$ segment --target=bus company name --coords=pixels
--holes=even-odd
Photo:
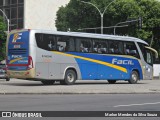
[[[115,58],[113,59],[112,60],[112,64],[117,64],[130,65],[134,65],[133,61],[131,60],[119,60]]]
[[[12,55],[12,58],[22,58],[22,55]]]

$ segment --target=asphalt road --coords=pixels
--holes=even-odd
[[[56,94],[48,95],[25,95],[20,94],[16,95],[0,95],[0,111],[160,111],[160,95],[158,94],[83,94],[75,95],[77,94],[71,95],[54,95]],[[109,118],[105,117],[107,118],[98,118],[99,119],[112,120],[157,120],[160,118],[150,118],[152,117],[147,118],[143,117],[139,118],[133,118],[129,117],[125,118],[119,117],[121,118]],[[64,119],[66,120],[80,120],[85,118],[66,118]],[[54,119],[60,120],[65,118],[52,118],[54,120],[56,120]],[[90,118],[86,118],[84,119],[91,120],[91,118]],[[97,118],[92,118],[92,119],[96,120],[98,119]],[[46,119],[52,119],[48,118]]]
[[[20,111],[70,111],[118,111],[160,111],[160,95],[158,94],[88,94],[82,95],[78,94],[80,95],[0,95],[0,111],[10,111],[8,110],[15,111],[13,110]]]
[[[0,94],[125,94],[139,94],[146,93],[144,94],[153,93],[160,93],[160,80],[143,80],[138,82],[138,84],[128,84],[128,82],[124,81],[119,81],[115,84],[110,84],[106,81],[96,80],[98,81],[81,81],[83,80],[76,81],[76,83],[77,84],[68,86],[66,85],[61,85],[58,83],[57,83],[53,85],[43,85],[41,82],[37,81],[31,81],[16,79],[11,79],[11,81],[7,82],[5,80],[1,80],[0,78]]]
[[[4,80],[0,80],[0,111],[160,111],[160,80],[147,80],[139,81],[138,84],[128,84],[128,82],[120,81],[115,84],[110,84],[106,81],[77,81],[75,85],[70,86],[60,85],[58,82],[54,85],[49,85],[45,86],[40,82],[34,81],[30,81],[15,79],[11,79],[11,81],[7,82]],[[66,117],[68,118],[38,118],[38,120],[97,120],[159,120],[160,118],[152,117],[134,117],[136,118],[130,117],[110,117],[92,118],[88,117],[88,118],[77,117],[72,118]],[[6,118],[16,120],[21,118]],[[25,120],[31,119],[31,118],[23,118]],[[1,117],[0,120],[4,120]]]

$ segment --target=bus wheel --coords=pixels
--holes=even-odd
[[[138,75],[137,71],[132,71],[132,73],[129,81],[127,81],[131,84],[136,84],[137,83],[139,79],[139,75]]]
[[[60,81],[61,84],[68,85],[73,85],[75,82],[77,78],[75,77],[77,77],[75,71],[71,70],[67,70],[65,74],[65,77],[63,81]]]
[[[45,80],[41,81],[44,85],[52,85],[56,82],[53,80]]]
[[[6,81],[10,81],[10,78],[8,77],[7,76]]]
[[[108,83],[111,84],[115,84],[116,82],[116,80],[108,80]]]

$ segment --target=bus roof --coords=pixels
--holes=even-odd
[[[131,41],[139,42],[144,44],[148,45],[148,43],[140,39],[134,37],[122,36],[115,35],[99,34],[91,33],[75,32],[66,32],[58,31],[48,30],[32,29],[28,29],[28,30],[28,31],[32,31],[36,33],[44,33],[48,34],[63,35],[77,37],[93,38],[102,39],[116,40]],[[11,34],[15,32],[26,31],[27,29],[21,29],[23,30],[15,30],[11,31],[10,35]]]

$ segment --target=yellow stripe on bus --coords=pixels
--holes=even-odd
[[[11,64],[19,60],[24,59],[22,58],[19,58],[11,60],[9,64]]]
[[[106,62],[102,61],[89,58],[78,56],[70,54],[63,53],[59,52],[55,52],[54,50],[54,54],[55,53],[67,56],[76,58],[88,61],[100,64],[111,67],[112,68],[122,71],[126,73],[127,73],[127,69],[123,67],[119,66]]]

